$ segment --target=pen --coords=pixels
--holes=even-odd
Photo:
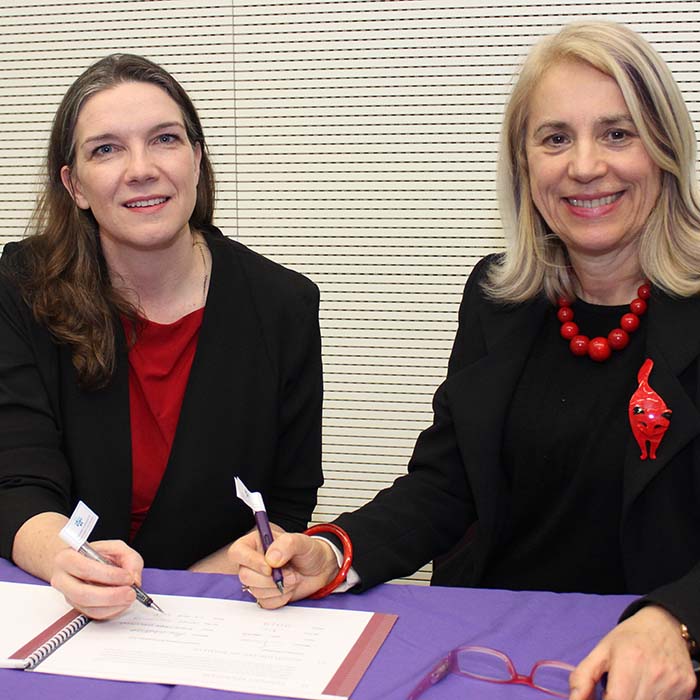
[[[79,547],[78,552],[91,559],[111,566],[116,566],[113,562],[101,555],[86,542]],[[152,608],[162,613],[164,612],[147,593],[134,583],[130,587],[135,591],[137,600],[145,606],[149,608]]]
[[[263,546],[263,552],[266,553],[270,545],[273,541],[273,538],[267,514],[265,510],[260,510],[254,512],[257,527]],[[284,594],[283,577],[282,571],[278,568],[272,568],[272,577],[280,593]]]
[[[273,537],[269,521],[262,496],[259,492],[250,492],[239,477],[234,477],[237,496],[253,510],[257,529],[262,542],[263,552],[266,553],[274,538]],[[277,568],[272,568],[272,575],[273,580],[280,593],[284,595],[283,575],[281,569]]]

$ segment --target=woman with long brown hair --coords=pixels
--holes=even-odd
[[[236,570],[226,556],[226,546],[254,525],[251,513],[235,496],[233,475],[264,495],[271,520],[285,529],[304,530],[314,508],[322,479],[320,464],[321,378],[318,291],[313,283],[227,238],[213,225],[214,179],[198,114],[184,90],[168,72],[145,58],[117,53],[93,64],[70,86],[55,115],[46,164],[46,182],[25,240],[6,245],[0,264],[0,554],[56,586],[70,602],[94,617],[110,617],[132,603],[143,565],[224,572]],[[58,534],[79,499],[101,516],[93,535],[95,548],[119,566],[110,567],[84,558],[61,543]]]

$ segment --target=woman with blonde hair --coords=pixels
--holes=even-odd
[[[447,378],[434,397],[434,424],[420,435],[407,473],[360,510],[338,517],[336,545],[352,543],[355,557],[346,581],[329,540],[281,533],[264,557],[255,535],[245,536],[230,548],[242,580],[263,607],[274,607],[341,584],[356,591],[411,572],[434,558],[433,584],[641,595],[567,679],[572,700],[592,697],[596,683],[607,677],[607,696],[616,700],[688,700],[696,684],[691,661],[700,633],[700,235],[700,201],[696,183],[694,130],[678,88],[663,60],[641,36],[622,26],[605,22],[579,22],[538,43],[525,62],[505,113],[499,181],[507,252],[485,258],[473,270],[465,289]],[[284,566],[284,596],[271,585],[270,566]],[[415,698],[431,684],[418,685]]]

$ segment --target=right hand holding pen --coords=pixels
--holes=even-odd
[[[239,567],[239,577],[241,582],[256,599],[261,607],[271,609],[282,607],[289,602],[305,598],[314,593],[332,580],[340,570],[334,552],[328,543],[318,538],[312,538],[302,534],[287,533],[273,525],[272,528],[275,539],[264,556],[258,533],[253,531],[235,541],[229,549],[229,556]],[[272,567],[282,568],[284,579],[284,594],[280,594],[271,577]]]
[[[114,562],[113,566],[94,561],[67,547],[56,554],[50,582],[52,586],[61,592],[69,604],[93,619],[108,619],[116,616],[128,609],[135,599],[135,592],[130,586],[135,583],[140,586],[144,562],[139,554],[122,541],[111,540],[91,543],[92,547],[102,555]]]

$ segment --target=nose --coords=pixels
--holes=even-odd
[[[137,147],[129,150],[128,158],[125,177],[128,182],[136,182],[154,179],[157,175],[157,167],[147,147]]]
[[[604,176],[607,172],[608,166],[603,152],[592,142],[583,142],[579,141],[570,151],[570,159],[568,169],[568,174],[572,179],[584,182],[588,182]]]

